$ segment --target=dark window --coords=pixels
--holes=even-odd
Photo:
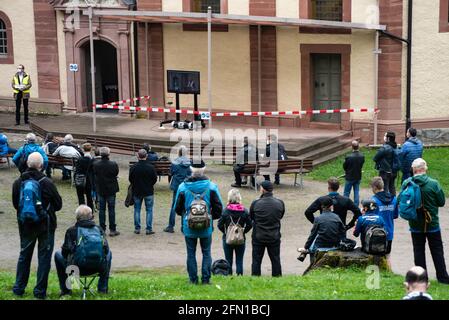
[[[337,21],[342,21],[343,9],[343,0],[311,0],[312,14],[312,19],[320,20]]]
[[[7,34],[6,25],[3,20],[0,19],[0,55],[6,56],[8,54],[7,41]]]
[[[208,8],[210,5],[212,9],[212,13],[217,13],[217,14],[221,12],[220,4],[221,0],[193,0],[192,3],[192,12],[198,12],[207,13]]]

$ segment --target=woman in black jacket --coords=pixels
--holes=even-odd
[[[93,172],[93,158],[91,152],[92,147],[90,143],[86,143],[82,145],[84,156],[78,159],[75,166],[75,178],[76,188],[78,199],[79,205],[86,204],[94,211],[94,208],[92,196]],[[86,181],[83,185],[83,178]]]
[[[218,222],[218,229],[223,232],[223,246],[225,257],[231,267],[231,273],[232,275],[233,256],[235,251],[236,261],[236,271],[237,275],[243,275],[243,260],[245,249],[245,243],[238,245],[228,245],[226,242],[226,233],[230,224],[237,224],[244,228],[244,235],[252,229],[252,223],[248,211],[241,203],[241,193],[236,189],[231,189],[228,194],[228,204]]]

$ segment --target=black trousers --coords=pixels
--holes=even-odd
[[[233,169],[235,177],[235,182],[237,185],[241,185],[242,183],[241,173],[249,173],[249,171],[245,171],[243,168],[243,167],[238,166],[234,166]],[[254,176],[251,176],[251,185],[255,186],[255,180]]]
[[[261,276],[261,265],[264,254],[266,249],[267,249],[269,257],[271,261],[272,269],[272,277],[282,276],[282,271],[280,257],[280,247],[281,241],[274,242],[269,244],[261,243],[253,239],[252,244],[252,276]]]
[[[426,270],[426,263],[425,248],[426,240],[428,240],[430,250],[435,267],[436,271],[437,278],[439,282],[449,284],[449,276],[447,272],[446,267],[444,256],[444,251],[442,239],[440,230],[439,232],[425,233],[411,233],[413,243],[414,257],[414,261],[416,266],[420,266]]]
[[[23,92],[19,92],[16,96],[16,123],[19,124],[20,124],[20,119],[21,117],[20,112],[22,101],[23,100],[24,114],[24,122],[27,123],[28,123],[29,120],[28,115],[28,105],[29,99],[23,99],[23,94]]]
[[[79,205],[85,205],[87,200],[87,206],[89,206],[94,212],[94,207],[93,202],[91,188],[88,182],[85,187],[76,187],[77,194],[78,198]]]
[[[391,193],[392,195],[396,195],[395,181],[397,176],[397,173],[389,173],[382,171],[378,173],[380,174],[379,175],[382,179],[384,183],[384,191],[387,192]]]

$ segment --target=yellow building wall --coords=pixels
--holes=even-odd
[[[412,119],[449,117],[449,33],[439,33],[439,0],[429,0],[424,2],[415,1],[413,8],[414,12],[413,31],[412,68],[412,88],[411,113]],[[405,93],[406,88],[404,80],[403,92]],[[406,70],[402,76],[406,77]]]
[[[228,12],[229,14],[238,15],[249,15],[249,0],[228,0]]]
[[[168,12],[181,12],[183,11],[182,0],[163,0],[162,3],[162,10]]]
[[[214,109],[238,110],[251,110],[250,63],[249,36],[249,28],[240,26],[229,26],[229,32],[213,32],[212,37],[212,94],[212,103]],[[181,24],[165,24],[164,29],[164,65],[165,69],[183,70],[200,71],[201,83],[201,94],[199,98],[200,109],[207,109],[208,105],[207,38],[207,32],[183,32]],[[193,95],[181,95],[181,106],[193,106]],[[166,98],[175,94],[168,94],[165,83]],[[170,101],[170,97],[165,100]]]
[[[277,17],[290,18],[294,18],[298,19],[299,17],[299,0],[295,0],[281,1],[277,0],[279,1],[276,1],[276,15]]]
[[[379,17],[378,0],[352,0],[352,13],[351,11],[352,18],[352,22],[356,23],[377,24],[379,23]]]
[[[38,97],[38,89],[37,66],[35,36],[33,2],[28,0],[15,0],[12,7],[10,1],[0,1],[0,11],[3,11],[8,17],[12,25],[14,56],[14,64],[0,64],[0,73],[2,76],[0,83],[0,96],[12,96],[11,80],[16,71],[17,64],[24,64],[26,72],[30,74],[32,83],[31,93],[31,97]]]

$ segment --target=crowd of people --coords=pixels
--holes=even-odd
[[[75,159],[73,167],[62,167],[64,179],[70,179],[73,174],[79,205],[75,212],[76,224],[67,231],[61,250],[54,255],[62,295],[72,293],[66,286],[66,266],[74,264],[80,268],[81,274],[99,273],[98,292],[108,293],[108,279],[113,256],[106,240],[106,206],[108,210],[109,237],[120,236],[115,219],[116,195],[119,191],[119,165],[109,157],[111,152],[108,147],[101,147],[93,153],[92,145],[86,143],[79,147],[74,143],[72,135],[66,135],[61,142],[49,133],[42,147],[37,143],[35,134],[29,133],[24,146],[16,150],[10,148],[5,135],[0,135],[0,152],[15,153],[13,160],[20,172],[20,177],[13,183],[13,204],[18,217],[21,250],[17,268],[16,282],[13,289],[14,295],[23,295],[28,281],[31,260],[36,242],[38,246],[38,272],[34,296],[45,299],[57,224],[56,212],[62,209],[63,202],[51,177],[47,154]],[[428,240],[439,283],[449,284],[449,276],[446,270],[438,211],[445,203],[445,196],[439,183],[427,175],[427,163],[422,157],[422,144],[416,137],[416,130],[412,128],[408,132],[408,139],[401,149],[396,145],[394,132],[385,133],[385,143],[377,152],[373,160],[380,175],[371,179],[372,198],[363,200],[359,208],[359,188],[365,160],[357,141],[352,142],[353,152],[346,157],[343,167],[345,174],[344,195],[339,194],[340,181],[332,176],[328,181],[328,193],[315,200],[305,211],[305,216],[312,224],[310,235],[300,252],[309,255],[313,264],[316,251],[339,250],[343,244],[355,246],[355,242],[347,238],[347,231],[354,229],[353,235],[361,238],[362,250],[368,253],[380,253],[389,256],[394,238],[394,220],[399,217],[400,205],[394,185],[398,172],[402,170],[403,180],[401,191],[412,181],[421,188],[422,206],[418,209],[417,219],[409,221],[416,267],[407,274],[412,299],[417,288],[424,288],[421,284],[427,281],[425,253],[425,244]],[[181,146],[178,151],[178,157],[171,162],[170,189],[173,193],[166,232],[173,234],[177,215],[181,217],[181,230],[185,238],[189,279],[192,284],[199,284],[196,251],[199,242],[202,254],[201,284],[210,284],[212,259],[211,250],[214,219],[223,235],[222,248],[231,273],[235,257],[236,275],[244,274],[243,260],[246,247],[246,235],[251,229],[252,258],[251,275],[261,276],[261,263],[266,250],[271,261],[272,277],[282,276],[281,255],[281,222],[285,212],[285,203],[274,195],[274,187],[280,183],[279,175],[275,176],[274,185],[268,175],[258,184],[260,196],[246,209],[238,189],[243,184],[240,164],[258,160],[258,152],[245,137],[243,149],[237,153],[237,161],[234,167],[235,181],[225,203],[221,197],[218,186],[206,176],[206,163],[201,159],[189,159],[187,147]],[[148,145],[144,145],[137,153],[137,162],[129,168],[129,204],[134,206],[134,233],[141,234],[141,207],[145,202],[146,216],[145,227],[146,235],[154,234],[153,227],[154,186],[158,179],[153,163],[160,157]],[[277,136],[269,136],[265,156],[276,155],[277,160],[286,160],[285,148],[277,142]],[[94,223],[94,214],[98,209],[99,227]],[[354,201],[348,197],[354,189]],[[372,239],[384,239],[383,244]],[[348,219],[348,211],[352,213],[352,219]],[[428,297],[422,291],[419,297]],[[411,282],[419,282],[417,287]]]

